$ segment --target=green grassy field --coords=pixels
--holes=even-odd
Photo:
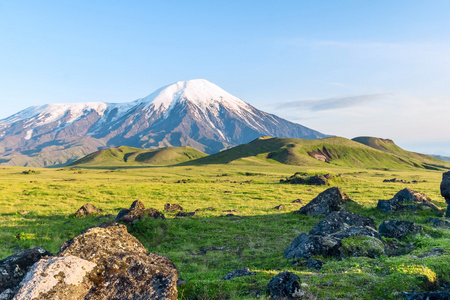
[[[416,168],[407,170],[350,168],[330,165],[305,167],[280,164],[258,164],[242,162],[222,165],[101,169],[66,168],[62,169],[36,169],[28,174],[21,173],[29,168],[9,167],[0,169],[0,260],[18,250],[41,245],[55,254],[63,242],[76,236],[85,228],[113,219],[90,217],[79,219],[74,218],[75,210],[88,202],[104,210],[105,214],[117,214],[121,208],[128,208],[134,200],[141,199],[147,206],[163,211],[164,203],[179,203],[188,211],[213,207],[214,209],[200,212],[192,218],[174,218],[172,214],[166,214],[166,220],[144,220],[128,230],[144,244],[148,251],[165,255],[174,261],[181,275],[188,283],[179,288],[179,299],[266,299],[265,287],[270,279],[282,270],[297,273],[302,281],[302,287],[312,299],[402,299],[401,291],[420,291],[436,289],[440,282],[450,282],[450,230],[432,228],[425,220],[436,215],[430,211],[412,212],[390,215],[378,212],[375,207],[379,199],[388,199],[405,187],[424,192],[441,208],[446,207],[438,189],[443,172]],[[283,256],[283,251],[297,235],[310,230],[321,218],[292,214],[302,206],[291,201],[300,198],[304,205],[329,186],[316,186],[282,184],[278,181],[296,172],[342,174],[331,182],[330,186],[339,186],[354,200],[362,205],[355,213],[373,217],[378,225],[385,219],[411,220],[424,227],[426,233],[410,240],[417,248],[410,254],[398,257],[333,259],[324,259],[327,263],[320,272],[301,266],[293,266]],[[224,281],[219,279],[229,272],[245,265],[258,275]],[[445,248],[443,256],[418,258],[433,247]],[[408,181],[418,180],[418,184],[382,183],[383,179],[394,177]],[[232,217],[222,217],[226,210],[234,211]],[[279,211],[272,208],[281,203],[286,209]]]

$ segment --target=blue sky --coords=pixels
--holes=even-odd
[[[323,132],[350,138],[363,135],[391,138],[404,148],[415,151],[450,155],[450,32],[450,1],[175,1],[0,1],[0,105],[0,118],[4,118],[28,106],[52,103],[104,101],[109,102],[128,102],[145,96],[162,86],[181,80],[205,78],[258,108]]]

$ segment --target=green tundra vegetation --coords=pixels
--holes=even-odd
[[[198,211],[192,218],[178,218],[172,213],[165,213],[166,220],[144,219],[128,229],[151,252],[167,256],[177,265],[180,276],[188,282],[179,287],[179,299],[267,299],[266,286],[270,279],[281,271],[289,271],[298,275],[307,298],[314,299],[403,299],[402,291],[415,292],[436,290],[442,282],[450,282],[450,229],[433,227],[426,219],[440,216],[432,210],[407,211],[390,214],[380,212],[375,208],[379,199],[391,199],[397,192],[406,187],[426,193],[441,210],[446,207],[439,189],[442,173],[449,167],[444,162],[429,158],[401,157],[394,153],[388,153],[347,139],[331,138],[316,142],[301,142],[291,139],[262,138],[250,143],[216,154],[216,161],[210,160],[213,155],[175,165],[157,166],[136,162],[137,154],[131,165],[111,154],[118,163],[103,160],[56,169],[5,167],[0,169],[0,260],[21,249],[42,246],[55,254],[63,242],[80,234],[83,229],[113,219],[122,208],[128,208],[134,200],[141,199],[147,207],[163,211],[164,203],[178,203],[188,212]],[[385,219],[410,220],[423,227],[424,232],[406,239],[416,249],[407,255],[388,257],[381,254],[375,258],[351,257],[343,259],[316,257],[326,263],[321,270],[310,269],[300,261],[293,263],[283,257],[283,250],[302,232],[307,232],[323,218],[292,213],[331,186],[338,186],[353,200],[362,205],[353,209],[355,213],[373,218],[378,227]],[[299,171],[308,175],[327,174],[336,175],[326,186],[281,183],[279,179],[284,179]],[[84,203],[90,203],[114,216],[98,219],[100,215],[75,219],[74,214]],[[222,276],[241,267],[247,267],[257,275],[221,281]],[[350,237],[345,243],[346,247],[364,249],[371,241]],[[328,162],[322,162],[305,153],[317,153],[327,155]],[[442,255],[428,256],[434,247],[445,249]],[[141,150],[122,147],[122,153],[136,153]],[[406,182],[382,182],[393,178],[401,179]],[[282,210],[273,209],[280,204],[285,205]],[[268,142],[265,146],[250,144]],[[351,154],[340,152],[336,149],[344,149]],[[299,198],[304,203],[292,203]]]

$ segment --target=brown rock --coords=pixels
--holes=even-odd
[[[78,218],[91,215],[94,214],[98,214],[102,212],[102,210],[89,203],[86,203],[86,204],[79,208],[75,214],[75,217]]]

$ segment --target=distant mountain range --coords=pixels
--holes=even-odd
[[[271,114],[259,110],[206,80],[200,79],[180,82],[163,87],[146,97],[129,103],[101,103],[50,104],[28,108],[0,121],[0,165],[11,165],[45,167],[50,166],[63,166],[97,150],[113,147],[124,146],[152,149],[171,146],[189,146],[203,152],[210,154],[238,145],[249,142],[259,137],[268,135],[278,137],[312,139],[324,138],[326,135],[298,124],[290,122]]]
[[[359,137],[352,140],[340,137],[332,137],[313,140],[289,138],[275,138],[266,136],[215,154],[207,155],[189,147],[172,147],[150,150],[122,147],[97,151],[73,163],[72,166],[83,167],[120,167],[142,165],[196,165],[219,164],[283,164],[303,166],[313,166],[317,167],[330,165],[374,169],[412,169],[416,168],[438,170],[450,170],[450,163],[445,162],[429,156],[407,151],[399,147],[391,140],[369,137]]]

